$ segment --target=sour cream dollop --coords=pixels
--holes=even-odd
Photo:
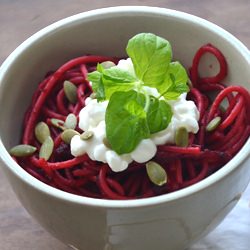
[[[199,113],[193,101],[186,100],[186,93],[184,93],[176,100],[167,101],[172,109],[173,115],[170,123],[167,128],[159,132],[152,134],[150,138],[142,140],[134,150],[128,154],[119,155],[107,146],[105,142],[106,135],[105,114],[108,103],[109,101],[99,102],[95,99],[90,98],[86,98],[85,103],[86,106],[79,112],[79,127],[84,131],[93,131],[93,137],[88,140],[82,140],[78,134],[74,136],[71,141],[71,154],[76,157],[87,153],[91,160],[107,163],[114,172],[119,172],[125,170],[132,161],[135,161],[141,163],[147,162],[155,156],[157,149],[157,145],[162,145],[168,143],[174,143],[174,136],[176,131],[181,127],[185,127],[188,132],[197,133],[199,129],[198,123]],[[117,66],[123,69],[128,70],[131,74],[135,74],[132,62],[130,58],[124,60],[120,60]],[[156,88],[144,87],[144,91],[153,96],[160,96]]]

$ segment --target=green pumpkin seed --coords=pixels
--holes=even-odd
[[[65,96],[66,96],[70,103],[75,104],[77,101],[77,88],[74,84],[69,81],[64,81],[64,90]]]
[[[48,136],[50,136],[50,131],[48,125],[44,122],[40,122],[36,125],[35,130],[35,135],[37,140],[41,143],[43,143]]]
[[[53,118],[50,119],[52,125],[57,128],[59,128],[63,130],[65,130],[64,123],[65,122],[59,119]]]
[[[76,128],[77,124],[77,117],[72,113],[70,113],[66,118],[66,119],[64,123],[64,127],[68,129],[72,129],[74,130]]]
[[[63,131],[61,135],[62,140],[66,143],[69,144],[70,144],[71,140],[73,137],[73,136],[78,135],[80,134],[76,131],[72,129],[67,129]]]
[[[26,144],[22,144],[15,146],[10,149],[9,151],[10,155],[17,157],[22,157],[29,156],[35,153],[37,149],[36,147]]]
[[[188,78],[188,82],[187,80],[188,86],[192,87],[193,86],[192,82],[190,78]]]
[[[207,124],[206,129],[207,132],[211,132],[213,131],[220,125],[221,121],[221,117],[218,116],[214,118]]]
[[[96,93],[91,93],[91,95],[89,97],[92,99],[96,99],[97,97]]]
[[[112,147],[110,143],[106,137],[103,138],[103,143],[107,148],[112,149]]]
[[[167,183],[167,174],[164,168],[159,164],[153,161],[148,161],[150,162],[146,163],[146,169],[148,176],[151,181],[152,182],[156,185],[161,186]]]
[[[114,63],[111,61],[104,61],[106,62],[102,62],[101,64],[104,69],[106,69],[116,66],[115,63]]]
[[[40,149],[39,154],[39,158],[44,158],[42,159],[48,160],[50,157],[53,151],[54,147],[54,143],[52,138],[50,137],[52,136],[48,136],[44,142],[43,143]]]
[[[80,135],[80,138],[83,140],[88,140],[92,138],[94,134],[92,131],[86,131],[84,132]]]
[[[177,130],[175,134],[175,144],[178,146],[182,147],[186,147],[188,146],[189,138],[187,129],[185,127],[181,127],[178,129]]]
[[[226,111],[226,108],[224,106],[220,105],[219,108],[219,110],[223,113],[227,112]]]

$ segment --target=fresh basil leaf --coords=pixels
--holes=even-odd
[[[159,86],[157,86],[158,91],[167,99],[170,100],[174,100],[178,98],[181,94],[189,91],[189,88],[187,84],[188,78],[187,72],[186,71],[184,67],[178,62],[171,62],[169,66],[166,77],[163,83]]]
[[[177,61],[175,62],[170,63],[168,71],[168,74],[174,76],[175,81],[174,81],[176,88],[177,91],[181,91],[186,92],[189,90],[187,83],[188,80],[188,76],[186,70],[180,63],[180,62]]]
[[[160,100],[152,96],[150,96],[150,104],[147,113],[147,120],[148,124],[151,134],[154,133],[158,132],[167,128],[171,120],[173,113],[171,107],[166,101],[162,100]]]
[[[92,84],[92,88],[95,93],[96,93],[96,97],[98,101],[104,101],[106,99],[105,94],[104,86],[102,80],[102,73],[98,72],[100,71],[95,71],[90,73],[89,73],[87,77],[88,81],[90,81]]]
[[[105,68],[104,67],[102,63],[98,63],[96,68],[98,72],[102,73]]]
[[[102,78],[103,85],[105,90],[106,99],[109,99],[114,92],[119,91],[128,91],[134,88],[137,78],[129,73],[128,71],[121,69],[117,67],[113,67],[103,71]]]
[[[122,69],[118,67],[114,67],[107,69],[103,70],[103,76],[106,81],[111,81],[115,83],[133,83],[138,80],[137,79],[136,77],[132,75],[126,70]]]
[[[123,92],[119,91],[114,93],[111,97],[107,108],[105,117],[106,127],[106,135],[109,142],[113,150],[119,154],[123,154],[132,152],[134,150],[141,140],[149,137],[150,133],[147,122],[147,115],[144,109],[145,103],[145,96],[133,90],[129,90],[131,91]]]
[[[160,84],[165,78],[169,63],[171,62],[172,56],[172,51],[170,43],[166,40],[160,37],[150,33],[140,33],[129,40],[126,50],[133,63],[136,75],[144,84],[151,87],[155,87]]]
[[[106,69],[100,64],[97,65],[97,70],[93,72],[88,74],[88,80],[92,82],[92,88],[93,90],[96,94],[98,101],[102,101],[106,99],[109,99],[114,92],[119,91],[127,91],[133,89],[136,81],[138,81],[136,77],[132,75],[127,71],[114,66],[110,68]]]

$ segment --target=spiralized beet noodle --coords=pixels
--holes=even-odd
[[[249,137],[250,131],[250,97],[248,91],[239,86],[231,86],[227,87],[222,82],[227,74],[227,66],[225,58],[219,50],[212,45],[208,44],[199,49],[195,55],[190,70],[190,78],[193,86],[188,94],[188,98],[195,102],[200,113],[198,134],[189,134],[189,144],[186,148],[173,145],[166,145],[158,146],[158,151],[153,160],[163,166],[167,173],[168,181],[164,186],[157,186],[150,182],[145,169],[145,164],[131,163],[126,171],[118,173],[113,172],[107,164],[93,161],[86,155],[74,158],[70,152],[70,146],[64,143],[60,136],[62,130],[58,129],[51,125],[51,118],[64,120],[69,113],[77,115],[84,106],[85,100],[92,92],[90,84],[86,79],[87,73],[95,70],[98,62],[108,61],[119,62],[116,58],[97,56],[83,56],[72,60],[64,64],[56,71],[48,74],[38,87],[33,96],[32,102],[25,116],[22,143],[33,145],[39,149],[42,145],[35,139],[34,128],[39,121],[44,121],[49,126],[54,143],[54,149],[52,155],[48,161],[38,157],[37,153],[31,156],[15,159],[25,170],[39,180],[51,186],[67,192],[83,196],[105,199],[130,199],[150,197],[175,191],[196,183],[215,172],[228,162],[240,149]],[[212,53],[218,60],[220,67],[218,74],[212,77],[201,77],[198,71],[200,60],[205,53]],[[74,105],[68,102],[63,91],[63,84],[66,79],[77,86],[77,103]],[[217,116],[221,117],[221,124],[211,132],[206,131],[207,124]],[[227,103],[226,108],[222,109],[221,105],[222,101]],[[209,98],[216,94],[214,101]]]

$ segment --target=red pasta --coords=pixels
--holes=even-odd
[[[158,186],[150,182],[144,164],[132,162],[126,171],[115,173],[105,163],[92,161],[87,154],[76,158],[71,155],[69,146],[61,138],[62,130],[52,125],[52,117],[65,121],[68,114],[73,113],[77,116],[80,111],[84,106],[84,101],[93,92],[86,78],[88,73],[95,70],[97,63],[109,60],[118,63],[116,58],[97,56],[85,56],[74,59],[61,66],[57,71],[49,73],[39,85],[34,95],[30,106],[26,113],[24,120],[24,128],[22,143],[41,147],[34,134],[34,128],[38,122],[43,121],[49,126],[54,144],[53,152],[49,160],[39,158],[38,153],[28,157],[14,158],[27,172],[46,184],[70,193],[100,199],[131,199],[144,198],[169,193],[190,186],[202,180],[222,167],[237,154],[250,135],[250,96],[247,90],[240,86],[225,86],[223,82],[227,74],[227,66],[225,58],[221,52],[211,44],[207,44],[199,49],[194,57],[190,72],[190,79],[193,85],[187,97],[194,101],[200,113],[199,128],[198,134],[189,134],[189,145],[185,147],[179,147],[175,145],[165,145],[159,146],[156,155],[152,160],[160,164],[166,170],[168,181],[162,186]],[[221,70],[213,77],[201,77],[199,73],[199,66],[200,60],[205,53],[212,53],[218,60]],[[77,87],[77,101],[74,105],[68,101],[63,90],[63,84],[67,79]],[[221,121],[219,125],[208,132],[207,125],[216,117],[220,117]],[[215,99],[211,100],[210,93],[216,94]],[[221,108],[222,102],[227,103],[225,108]]]

